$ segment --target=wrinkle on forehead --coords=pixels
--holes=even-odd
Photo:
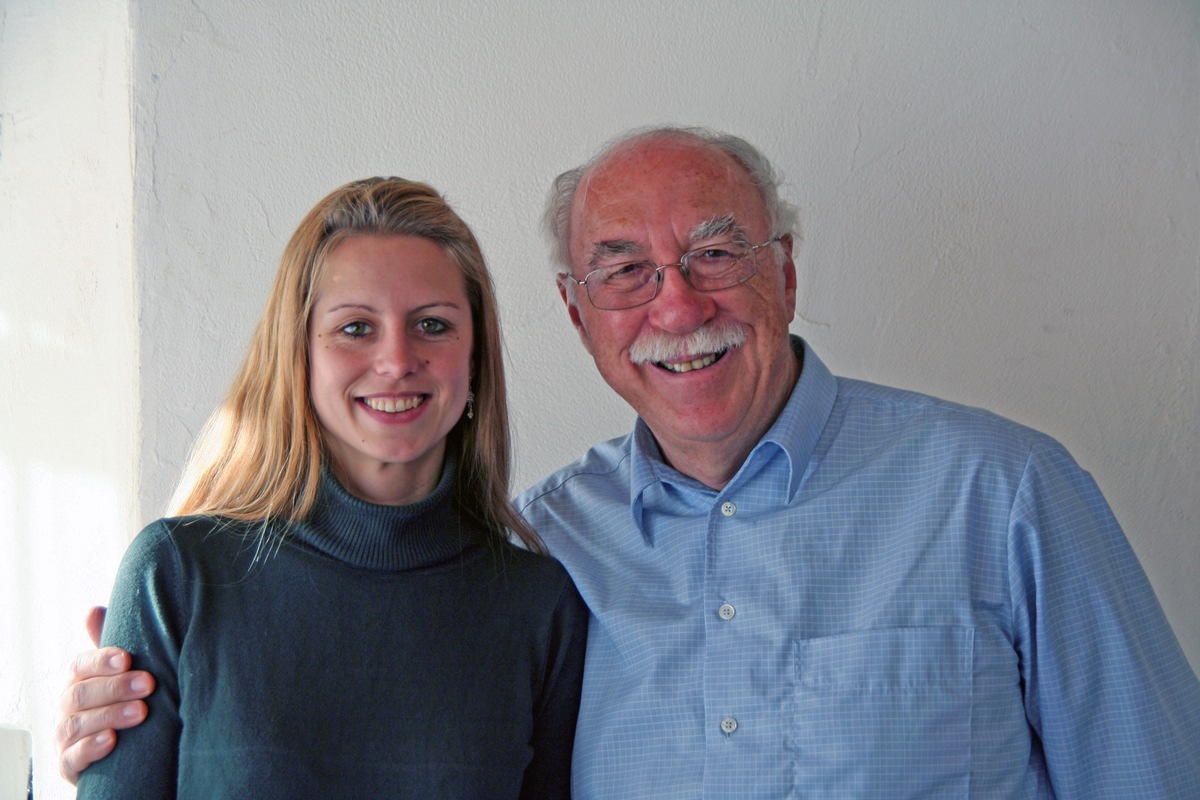
[[[594,165],[580,181],[571,214],[571,252],[576,264],[595,264],[599,258],[641,254],[649,244],[640,240],[642,226],[659,216],[676,216],[676,222],[688,226],[677,232],[679,242],[694,245],[706,239],[721,237],[747,238],[751,220],[737,218],[735,211],[749,201],[761,206],[761,196],[742,167],[727,154],[708,145],[683,139],[636,143],[612,153]],[[701,221],[683,220],[697,197],[708,206]],[[714,207],[710,201],[719,194],[729,202],[727,208]],[[597,234],[604,235],[605,229],[614,236],[597,241],[588,241]],[[663,191],[669,185],[678,185],[679,192]],[[705,186],[712,187],[711,194],[696,189]]]

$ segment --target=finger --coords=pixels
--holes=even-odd
[[[95,739],[98,734],[131,727],[145,720],[148,710],[145,702],[138,700],[62,715],[55,728],[55,739],[59,750],[64,758],[68,749],[74,749],[78,753],[85,755],[98,746],[104,746],[104,741],[94,742],[82,748],[76,746]]]
[[[133,671],[113,676],[84,679],[68,685],[61,698],[61,713],[66,717],[89,711],[102,711],[114,705],[142,699],[152,693],[154,686],[154,678],[146,671]],[[110,727],[123,727],[115,724],[105,724],[83,731],[85,735]]]
[[[106,613],[106,608],[102,606],[95,606],[90,609],[85,618],[85,625],[89,637],[94,645],[99,647],[102,629]]]
[[[71,683],[91,678],[115,675],[128,671],[131,666],[131,658],[127,652],[115,647],[106,647],[93,650],[84,651],[78,654],[72,662],[69,669]]]
[[[56,727],[55,736],[59,751],[59,771],[72,785],[77,781],[79,774],[92,763],[108,755],[116,743],[116,734],[114,728],[127,728],[140,723],[145,719],[147,712],[146,704],[141,700],[67,716],[61,719]]]
[[[62,776],[73,785],[77,783],[79,775],[91,764],[107,756],[112,750],[116,742],[116,735],[114,730],[106,730],[82,740],[67,748],[60,753],[59,769]]]

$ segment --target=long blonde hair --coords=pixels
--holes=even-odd
[[[309,514],[317,496],[325,450],[322,430],[310,402],[307,324],[328,254],[344,239],[365,235],[402,235],[422,237],[439,244],[463,276],[471,309],[474,333],[472,355],[474,419],[462,418],[448,436],[448,451],[458,448],[454,496],[459,508],[499,540],[508,529],[533,550],[544,551],[535,533],[509,504],[510,442],[502,351],[494,290],[480,248],[471,230],[435,190],[424,184],[394,177],[353,181],[331,192],[304,217],[285,248],[271,292],[244,361],[222,405],[211,416],[197,440],[168,510],[171,515],[206,514],[266,524],[298,522]]]

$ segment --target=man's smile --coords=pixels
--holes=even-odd
[[[718,352],[709,354],[692,359],[678,362],[655,362],[655,365],[663,369],[676,373],[685,373],[706,368],[721,359],[728,352],[728,348]]]

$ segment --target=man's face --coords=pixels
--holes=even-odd
[[[739,464],[781,411],[797,374],[788,339],[788,326],[794,314],[796,278],[789,236],[779,244],[765,247],[757,253],[758,271],[747,283],[707,293],[691,289],[677,268],[664,269],[659,295],[645,305],[617,311],[595,309],[581,285],[569,314],[604,379],[646,420],[671,464],[700,478],[689,466],[715,452],[732,454]],[[668,140],[645,143],[609,156],[584,177],[572,207],[570,253],[574,276],[581,280],[602,261],[647,259],[657,264],[676,264],[687,251],[739,237],[758,245],[773,236],[760,195],[742,169],[724,153],[691,141]],[[739,331],[743,344],[725,349],[721,337],[691,340],[685,350],[664,361],[640,361],[635,357],[649,340],[668,344],[713,328]]]

